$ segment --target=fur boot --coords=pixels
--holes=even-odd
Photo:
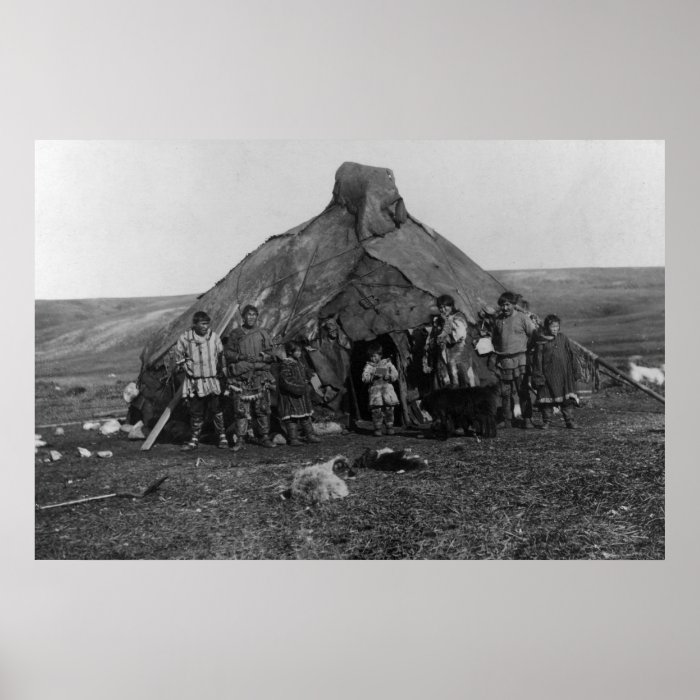
[[[542,417],[542,424],[541,429],[546,430],[550,428],[551,421],[553,414],[553,407],[549,406],[542,406],[540,409]]]
[[[386,427],[386,435],[395,435],[394,426],[394,406],[383,406],[383,417],[384,423]]]
[[[199,444],[199,441],[202,429],[203,421],[201,416],[191,415],[191,436],[189,442],[185,444],[182,448],[183,451],[189,451],[197,449]]]
[[[302,444],[299,438],[299,427],[295,420],[285,420],[284,423],[285,430],[287,434],[289,446],[299,446]]]
[[[257,417],[256,421],[259,429],[259,444],[264,447],[269,448],[273,448],[276,446],[269,437],[270,427],[270,415],[264,414]]]
[[[374,430],[373,433],[376,437],[382,436],[383,432],[382,430],[383,422],[383,411],[381,406],[377,407],[371,407],[371,413]]]
[[[306,439],[307,443],[320,443],[321,441],[319,437],[315,433],[311,417],[307,416],[301,420],[300,427],[302,433]]]

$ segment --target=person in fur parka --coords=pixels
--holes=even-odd
[[[313,413],[312,403],[309,394],[310,387],[309,383],[311,372],[301,361],[302,347],[298,342],[290,341],[284,345],[287,357],[282,361],[279,377],[278,404],[277,408],[279,417],[285,428],[290,446],[297,446],[301,444],[300,433],[304,436],[309,443],[317,443],[321,441],[315,434],[311,417]]]
[[[368,360],[364,367],[362,374],[363,383],[369,384],[369,405],[374,429],[373,434],[377,437],[382,436],[382,425],[386,424],[386,435],[394,435],[394,411],[399,402],[392,383],[398,380],[398,372],[390,359],[381,357],[383,353],[381,345],[373,344],[368,347]]]
[[[558,316],[551,314],[545,318],[543,330],[535,342],[531,381],[537,392],[537,403],[542,415],[542,430],[548,429],[552,419],[554,406],[559,406],[567,428],[572,429],[576,428],[572,413],[572,407],[578,405],[579,401],[576,392],[576,384],[581,375],[570,341],[560,330],[561,322]]]
[[[258,325],[259,313],[257,308],[249,304],[242,311],[243,325],[232,330],[228,337],[224,351],[227,370],[227,389],[226,394],[230,396],[235,418],[235,431],[241,445],[246,436],[250,422],[259,444],[267,448],[275,447],[270,437],[271,396],[270,391],[276,384],[270,369],[275,357],[272,341],[268,331]]]

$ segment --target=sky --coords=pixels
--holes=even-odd
[[[320,213],[330,201],[337,167],[346,160],[391,168],[410,214],[444,235],[486,270],[585,267],[664,266],[664,142],[658,141],[36,141],[35,154],[35,299],[64,299],[199,294],[209,289],[245,256],[272,235],[282,233]]]

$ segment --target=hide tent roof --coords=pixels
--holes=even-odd
[[[318,319],[334,315],[351,340],[368,340],[387,332],[407,330],[429,321],[438,295],[452,294],[457,307],[473,322],[482,306],[493,302],[505,288],[449,241],[407,213],[390,169],[344,162],[336,173],[332,200],[322,213],[285,233],[273,236],[252,252],[178,318],[152,335],[141,356],[145,368],[158,366],[190,324],[195,311],[204,310],[212,317],[212,326],[224,336],[241,322],[239,309],[250,303],[259,308],[261,323],[279,343],[302,334],[314,334]]]

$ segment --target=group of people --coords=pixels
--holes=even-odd
[[[498,298],[498,311],[487,307],[481,314],[481,326],[469,324],[464,314],[456,309],[454,299],[448,295],[439,296],[437,303],[439,315],[434,317],[426,348],[424,368],[433,375],[435,388],[476,386],[485,381],[500,384],[502,420],[499,427],[519,426],[526,429],[533,427],[533,403],[539,409],[542,418],[541,429],[550,428],[555,406],[560,409],[567,428],[576,428],[571,407],[578,403],[575,384],[580,378],[580,372],[571,343],[561,331],[561,319],[552,313],[542,321],[528,311],[527,303],[513,292],[505,292]],[[488,338],[487,346],[481,355],[479,351]]]
[[[309,362],[303,342],[289,341],[284,344],[285,357],[279,360],[269,333],[258,324],[259,309],[248,304],[242,311],[243,323],[229,334],[224,343],[211,326],[211,319],[204,311],[195,312],[191,328],[181,335],[176,346],[176,365],[183,371],[182,394],[189,406],[191,435],[184,450],[197,450],[206,418],[211,415],[220,448],[240,449],[251,427],[260,446],[275,447],[271,437],[272,391],[276,392],[277,414],[291,446],[320,441],[314,430],[312,393],[314,389],[324,402],[337,404],[344,394],[345,379],[350,367],[350,351],[339,339],[337,322],[328,318],[322,325],[323,332]],[[433,377],[433,387],[474,387],[486,382],[500,384],[502,426],[532,427],[533,404],[539,408],[542,418],[541,429],[549,429],[555,407],[560,407],[567,428],[575,428],[571,407],[577,402],[576,385],[580,373],[570,342],[561,331],[561,320],[555,315],[547,316],[542,324],[512,292],[504,292],[498,299],[498,311],[486,308],[481,315],[481,325],[470,324],[449,294],[437,298],[438,315],[433,318],[424,351],[423,369]],[[395,412],[399,402],[394,386],[399,372],[389,357],[384,357],[381,343],[369,344],[361,378],[368,387],[368,402],[375,436],[395,434]],[[227,400],[234,418],[230,444],[223,415]],[[481,354],[484,340],[490,341],[488,349]],[[276,377],[271,365],[278,361]]]
[[[212,416],[219,447],[225,449],[230,447],[224,420],[224,402],[229,401],[233,416],[232,449],[240,449],[250,427],[261,446],[275,447],[270,435],[272,406],[271,391],[278,389],[278,408],[280,421],[284,424],[290,445],[300,445],[300,434],[309,442],[318,442],[319,438],[315,435],[311,418],[313,413],[308,388],[311,370],[301,362],[302,346],[292,341],[285,344],[285,357],[279,370],[279,383],[272,372],[271,364],[277,359],[269,332],[258,325],[259,313],[256,307],[248,304],[242,311],[243,324],[231,332],[224,344],[217,333],[211,328],[211,320],[206,312],[200,311],[194,314],[192,327],[179,337],[176,347],[176,365],[183,370],[182,396],[188,403],[191,433],[189,441],[184,445],[183,450],[196,450],[199,444],[206,415]]]
[[[198,448],[205,419],[211,416],[220,448],[239,450],[251,427],[258,444],[264,447],[275,447],[271,437],[272,390],[277,392],[277,415],[286,433],[288,446],[299,446],[302,438],[309,443],[320,442],[313,428],[312,378],[318,381],[318,389],[325,403],[332,404],[344,394],[345,370],[349,369],[349,351],[340,340],[337,324],[332,318],[322,323],[323,333],[316,348],[320,354],[312,359],[319,367],[325,383],[321,383],[313,367],[303,360],[304,345],[296,340],[284,343],[285,356],[279,362],[276,379],[271,366],[278,358],[269,333],[258,325],[259,313],[256,307],[249,305],[242,310],[243,324],[231,332],[224,343],[211,326],[211,317],[202,310],[194,314],[191,328],[180,336],[175,349],[176,365],[184,373],[180,393],[189,407],[191,436],[182,450],[190,451]],[[381,435],[385,425],[387,434],[393,434],[395,406],[399,403],[392,383],[398,379],[398,372],[390,359],[382,358],[382,347],[377,344],[369,347],[369,358],[362,374],[363,381],[369,384],[369,401],[376,435]],[[234,420],[230,446],[224,418],[225,401],[229,402]]]
[[[493,320],[491,335],[501,389],[503,422],[507,426],[517,419],[515,407],[519,408],[521,428],[532,428],[533,404],[531,390],[536,394],[534,402],[541,414],[542,422],[540,427],[545,430],[550,427],[555,407],[560,408],[566,427],[573,430],[576,426],[572,409],[578,402],[575,383],[581,378],[579,366],[569,339],[561,331],[561,319],[555,314],[547,315],[541,324],[536,316],[528,312],[526,303],[518,305],[518,297],[510,292],[504,292],[498,299],[499,312]]]

